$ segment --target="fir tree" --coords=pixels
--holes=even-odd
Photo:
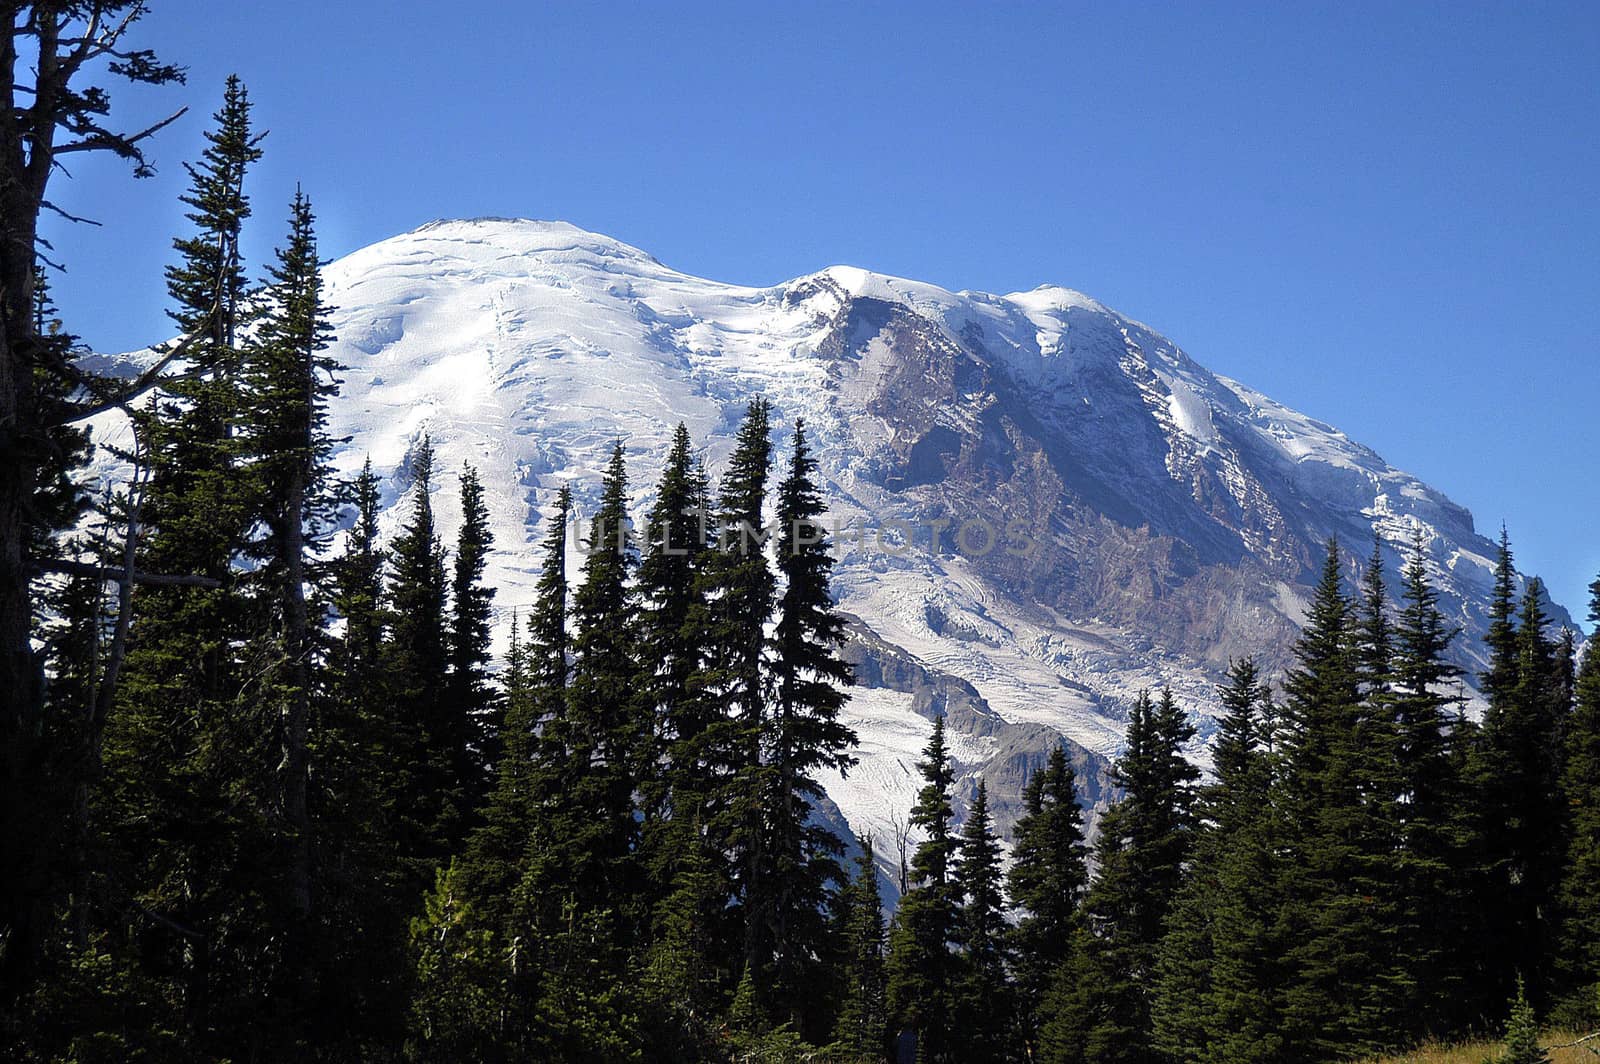
[[[1459,700],[1445,689],[1460,673],[1445,657],[1457,631],[1445,621],[1427,574],[1424,546],[1419,536],[1404,571],[1402,603],[1395,627],[1394,710],[1397,732],[1397,847],[1395,867],[1399,891],[1395,951],[1413,987],[1411,1036],[1442,1033],[1463,1020],[1458,1006],[1469,992],[1470,957],[1464,944],[1473,937],[1474,882],[1470,847],[1460,835],[1457,810],[1466,804],[1451,743],[1459,739],[1449,723]]]
[[[1271,867],[1269,788],[1273,772],[1268,754],[1271,701],[1252,659],[1232,663],[1228,682],[1218,693],[1225,711],[1212,748],[1216,780],[1200,792],[1194,855],[1168,917],[1157,960],[1158,981],[1152,1019],[1156,1045],[1170,1058],[1245,1062],[1277,1060],[1281,1049],[1274,1017],[1279,1009],[1271,966],[1274,951],[1269,931],[1275,920]]]
[[[1527,998],[1521,977],[1519,977],[1507,1029],[1505,1051],[1501,1059],[1502,1064],[1549,1064],[1550,1058],[1539,1043],[1539,1031],[1534,1010]]]
[[[322,582],[323,568],[316,560],[333,526],[337,504],[329,485],[328,462],[333,444],[326,428],[328,399],[337,389],[333,361],[322,352],[332,340],[326,318],[310,202],[298,192],[291,206],[290,235],[270,272],[267,305],[243,360],[243,426],[240,433],[245,469],[254,482],[262,534],[248,550],[262,564],[256,575],[263,583],[258,608],[269,628],[263,643],[283,663],[262,679],[262,687],[278,705],[279,769],[277,808],[286,854],[288,927],[286,964],[292,972],[289,993],[302,996],[305,1008],[313,995],[313,834],[310,799],[313,704],[321,687],[322,640],[307,598],[308,585]]]
[[[648,517],[637,585],[639,600],[639,641],[643,666],[641,703],[651,725],[640,758],[640,789],[646,817],[642,829],[645,866],[658,892],[666,894],[679,871],[678,863],[701,845],[688,835],[710,815],[707,799],[708,770],[702,738],[719,711],[715,702],[698,689],[695,681],[705,658],[701,627],[706,615],[706,595],[700,579],[706,556],[707,514],[703,512],[704,478],[695,463],[687,427],[678,424]]]
[[[1591,639],[1575,682],[1576,704],[1566,728],[1562,788],[1567,818],[1566,849],[1561,898],[1563,920],[1559,957],[1564,988],[1569,993],[1592,997],[1600,981],[1600,784],[1600,696],[1600,644]],[[1591,584],[1590,620],[1600,622],[1600,578]]]
[[[1554,645],[1546,634],[1547,620],[1540,581],[1531,578],[1526,584],[1515,631],[1514,666],[1501,659],[1511,648],[1495,645],[1486,686],[1495,674],[1515,676],[1511,687],[1493,687],[1483,735],[1484,756],[1489,779],[1490,913],[1495,922],[1491,934],[1491,957],[1504,980],[1517,971],[1524,974],[1533,1001],[1546,1001],[1551,991],[1544,962],[1554,941],[1555,895],[1560,874],[1562,817],[1559,794],[1560,738],[1563,720]]]
[[[1130,713],[1125,752],[1116,764],[1114,780],[1124,789],[1123,799],[1104,816],[1094,851],[1098,873],[1084,904],[1084,934],[1079,935],[1080,956],[1072,960],[1047,1002],[1043,1039],[1044,1059],[1069,1061],[1076,1052],[1087,1062],[1146,1061],[1153,1055],[1152,1007],[1159,944],[1193,839],[1193,784],[1198,774],[1181,752],[1195,732],[1167,690],[1156,704],[1143,692]]]
[[[467,808],[475,811],[481,803],[486,782],[483,764],[493,760],[490,747],[497,731],[492,694],[487,680],[494,588],[484,585],[484,571],[493,542],[482,487],[477,471],[469,463],[460,476],[462,520],[455,553],[450,596],[452,611],[449,634],[450,673],[447,690],[450,723],[461,733],[452,739],[450,749],[457,758],[452,771]]]
[[[451,717],[446,693],[448,674],[445,555],[437,533],[431,497],[434,451],[425,434],[410,457],[411,491],[410,517],[390,545],[390,631],[386,655],[390,677],[392,728],[396,743],[393,805],[401,813],[399,852],[418,869],[416,876],[446,856],[463,824],[462,797],[453,773],[461,758],[453,746],[465,737]]]
[[[1362,698],[1363,673],[1355,612],[1342,592],[1338,546],[1332,541],[1303,634],[1296,644],[1297,666],[1288,673],[1283,798],[1291,849],[1284,861],[1285,932],[1290,946],[1291,984],[1285,991],[1285,1037],[1296,1052],[1329,1055],[1376,1050],[1393,1043],[1402,1017],[1397,1013],[1396,968],[1384,932],[1392,918],[1395,889],[1392,878],[1392,719]]]
[[[777,568],[783,579],[770,666],[773,694],[762,726],[760,780],[765,823],[759,876],[747,901],[750,918],[768,922],[762,934],[771,953],[768,1000],[789,1002],[789,1020],[799,1031],[808,1032],[805,1005],[821,981],[817,963],[831,953],[830,929],[824,917],[834,884],[844,878],[837,861],[843,844],[812,815],[825,796],[815,774],[820,770],[848,771],[856,734],[838,719],[852,672],[839,656],[845,625],[833,604],[828,583],[833,561],[821,524],[824,504],[815,482],[817,468],[800,422],[796,425],[791,468],[777,492]]]
[[[1011,1029],[1011,996],[1007,980],[1008,967],[1007,932],[1002,891],[999,847],[993,832],[985,784],[981,779],[962,828],[958,862],[952,884],[961,904],[957,936],[962,951],[955,992],[953,1041],[957,1058],[967,1062],[1002,1061],[1007,1055],[1006,1033]]]
[[[460,871],[478,906],[492,926],[504,926],[511,915],[509,900],[523,874],[525,854],[539,837],[541,807],[561,792],[559,773],[565,767],[555,760],[556,751],[543,749],[544,731],[565,699],[566,590],[565,561],[571,501],[570,490],[563,486],[557,495],[555,512],[547,519],[547,530],[541,549],[543,560],[526,641],[514,614],[504,683],[504,707],[494,785],[483,810],[482,822],[469,837]]]
[[[912,887],[902,898],[890,935],[886,993],[890,1028],[899,1047],[911,1046],[917,1060],[937,1064],[957,1061],[951,1031],[956,972],[953,948],[958,930],[959,902],[952,874],[958,842],[951,832],[953,771],[944,739],[944,717],[935,718],[932,735],[917,768],[925,781],[910,812],[910,824],[925,834],[912,859]]]
[[[730,967],[750,980],[753,1015],[767,1016],[776,1003],[767,994],[772,983],[771,888],[764,849],[767,831],[762,744],[768,717],[768,627],[776,605],[776,580],[767,558],[762,518],[770,473],[769,405],[759,398],[750,404],[723,477],[712,527],[714,542],[697,581],[705,600],[704,611],[693,615],[704,648],[701,667],[691,680],[691,692],[719,708],[695,741],[678,748],[674,755],[702,766],[706,781],[707,829],[728,863],[724,871],[737,900],[729,946]]]
[[[1008,881],[1009,898],[1018,911],[1013,937],[1020,1035],[1026,1053],[1036,1046],[1044,997],[1057,973],[1065,964],[1078,920],[1078,910],[1089,881],[1082,815],[1077,799],[1075,774],[1063,743],[1053,746],[1045,765],[1029,777],[1022,792],[1023,813],[1014,826],[1013,862]]]
[[[282,897],[268,856],[282,852],[284,786],[300,773],[277,774],[283,753],[277,700],[246,693],[252,676],[270,674],[282,655],[262,635],[260,617],[236,571],[262,510],[259,482],[245,467],[249,448],[239,433],[247,403],[240,356],[245,278],[238,237],[250,206],[244,190],[245,175],[261,153],[250,129],[250,102],[238,79],[229,80],[200,164],[189,167],[191,186],[184,198],[195,233],[173,243],[180,259],[167,273],[173,319],[190,337],[190,370],[133,417],[139,463],[149,468],[139,516],[146,531],[138,564],[145,571],[194,574],[216,582],[214,587],[157,587],[141,592],[115,711],[108,720],[103,816],[120,855],[114,893],[133,900],[132,908],[160,915],[155,933],[137,939],[140,966],[172,975],[174,1010],[165,1020],[199,1051],[279,1046],[299,1028],[257,1007],[255,995],[284,976],[279,932],[268,914],[281,910]]]
[[[859,840],[861,849],[856,860],[856,873],[840,898],[841,938],[844,943],[842,965],[844,985],[839,1014],[834,1031],[834,1041],[847,1053],[860,1060],[874,1060],[882,1057],[887,1033],[884,960],[885,930],[873,843],[870,836]]]
[[[627,515],[625,451],[619,440],[605,472],[600,503],[592,519],[581,583],[573,597],[572,669],[561,714],[548,724],[561,776],[559,790],[547,794],[556,817],[543,841],[552,849],[541,856],[548,866],[559,871],[558,888],[584,909],[611,908],[618,921],[638,916],[626,910],[638,901],[632,857],[637,828],[633,798],[634,769],[644,727],[635,693],[638,673],[635,636],[636,605],[629,584],[637,559]]]

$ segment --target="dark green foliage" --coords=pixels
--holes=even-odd
[[[834,1042],[858,1060],[880,1059],[888,1036],[885,994],[885,927],[872,838],[859,839],[861,851],[856,860],[856,873],[840,897],[840,937],[844,944],[842,966],[843,988],[839,1014],[834,1031]]]
[[[1094,851],[1098,873],[1083,905],[1083,930],[1077,938],[1076,951],[1049,994],[1042,1037],[1043,1060],[1146,1061],[1154,1056],[1151,1013],[1156,981],[1158,949],[1193,841],[1193,784],[1199,773],[1185,759],[1181,750],[1195,732],[1167,690],[1157,704],[1144,692],[1130,712],[1125,752],[1117,763],[1115,777],[1125,795],[1103,818]]]
[[[1287,1059],[1279,1029],[1281,1010],[1278,957],[1282,947],[1273,934],[1279,898],[1276,893],[1275,815],[1271,807],[1273,707],[1253,660],[1235,661],[1219,697],[1226,711],[1212,748],[1217,780],[1200,792],[1194,854],[1169,918],[1157,961],[1158,983],[1152,1023],[1157,1046],[1168,1058],[1229,1062],[1267,1062]]]
[[[762,518],[771,466],[769,405],[759,398],[750,404],[725,471],[712,524],[713,544],[696,579],[705,601],[690,614],[704,653],[699,671],[689,680],[692,694],[716,708],[697,737],[680,746],[676,755],[703,772],[707,808],[704,823],[725,863],[724,871],[738,905],[730,915],[729,967],[750,984],[750,1016],[766,1023],[779,1005],[770,994],[776,946],[771,936],[776,885],[769,882],[771,865],[765,860],[767,776],[762,747],[770,697],[767,681],[770,644],[766,629],[776,607],[776,579],[767,558]]]
[[[637,559],[626,510],[626,472],[623,446],[616,444],[603,481],[601,499],[591,523],[581,581],[573,597],[572,667],[563,707],[546,725],[546,756],[554,762],[556,784],[540,795],[545,801],[542,866],[553,879],[540,884],[550,895],[542,904],[567,898],[586,910],[600,899],[612,899],[617,919],[638,919],[638,913],[624,911],[638,902],[638,885],[632,855],[638,833],[632,797],[638,755],[646,724],[638,710],[636,685],[639,668],[635,655],[636,604],[629,584]]]
[[[821,1034],[818,992],[823,976],[821,961],[835,952],[826,916],[834,886],[844,878],[837,860],[843,849],[839,838],[812,815],[826,795],[815,776],[820,769],[849,770],[855,733],[838,719],[852,674],[837,652],[844,639],[844,622],[834,607],[828,586],[833,560],[822,525],[824,502],[815,481],[817,469],[801,423],[796,424],[791,467],[777,492],[777,567],[784,583],[778,602],[770,668],[772,695],[762,723],[759,792],[765,820],[758,876],[747,899],[747,919],[765,923],[759,934],[762,952],[770,955],[765,993],[771,1001],[788,1003],[787,1020],[800,1032]]]
[[[410,517],[389,546],[389,637],[385,653],[391,695],[389,713],[395,742],[392,805],[400,814],[399,846],[404,857],[416,867],[417,889],[422,888],[465,824],[464,795],[454,772],[464,756],[466,734],[446,694],[449,668],[445,554],[437,533],[431,497],[434,455],[430,439],[424,434],[410,457],[411,492]]]
[[[1595,1010],[1596,987],[1600,987],[1600,645],[1590,642],[1576,680],[1576,701],[1566,728],[1561,791],[1568,825],[1561,903],[1563,922],[1559,955],[1565,992]],[[1590,620],[1600,621],[1600,578],[1591,585]]]
[[[480,805],[488,783],[482,765],[495,759],[490,745],[497,729],[493,716],[496,708],[487,682],[494,589],[484,584],[484,571],[493,541],[481,484],[476,469],[467,464],[460,477],[462,524],[457,540],[450,596],[452,611],[449,632],[450,673],[447,688],[450,722],[462,733],[451,741],[451,751],[459,758],[452,771],[463,793],[465,808],[473,811]]]
[[[519,619],[513,616],[510,651],[503,680],[503,711],[494,784],[482,812],[482,822],[469,837],[461,863],[462,877],[470,883],[479,908],[491,926],[504,927],[510,916],[510,896],[522,876],[523,860],[540,829],[541,805],[561,789],[559,766],[552,766],[541,744],[555,737],[542,734],[546,726],[564,706],[566,681],[566,546],[571,504],[570,490],[560,489],[542,547],[543,560],[536,600],[524,639]]]
[[[1489,960],[1499,977],[1500,998],[1510,996],[1510,973],[1523,972],[1530,998],[1537,1003],[1548,1001],[1553,989],[1542,961],[1555,941],[1554,913],[1562,860],[1563,814],[1560,795],[1561,737],[1568,713],[1553,642],[1547,636],[1542,584],[1535,578],[1527,581],[1512,641],[1505,640],[1500,616],[1496,617],[1490,672],[1483,677],[1492,697],[1483,727],[1481,772],[1486,784],[1484,799],[1490,902]],[[1502,568],[1510,565],[1508,548],[1503,547]],[[1497,596],[1496,610],[1506,608]]]
[[[1013,862],[1008,881],[1009,898],[1018,911],[1012,939],[1020,1037],[1025,1047],[1036,1045],[1044,996],[1067,958],[1078,921],[1078,910],[1089,881],[1082,817],[1076,794],[1075,775],[1063,744],[1052,748],[1045,766],[1030,776],[1022,792],[1024,811],[1014,828]]]
[[[886,994],[891,1036],[898,1045],[913,1044],[919,1061],[942,1062],[957,1060],[951,1029],[957,970],[954,953],[960,902],[952,874],[958,842],[951,832],[953,771],[944,739],[944,717],[935,718],[932,734],[918,768],[925,782],[910,813],[910,824],[925,834],[911,861],[911,889],[903,896],[890,933]]]
[[[980,780],[962,829],[953,887],[962,904],[957,933],[961,954],[955,989],[953,1044],[956,1059],[974,1063],[1005,1060],[1009,1048],[1004,1034],[1010,1030],[1012,997],[1008,983],[1008,940],[1002,892],[999,846],[992,829],[986,785]]]
[[[1500,1059],[1503,1064],[1549,1064],[1550,1057],[1539,1044],[1539,1030],[1534,1010],[1527,998],[1522,980],[1519,976],[1517,983],[1517,989],[1506,1031],[1506,1050]]]
[[[1298,663],[1286,679],[1283,808],[1288,835],[1282,886],[1293,979],[1285,994],[1285,1037],[1302,1052],[1331,1055],[1379,1049],[1397,1040],[1405,973],[1398,971],[1384,933],[1394,918],[1395,887],[1392,867],[1394,728],[1385,701],[1363,699],[1363,641],[1357,636],[1357,616],[1341,590],[1338,545],[1332,542],[1303,635],[1296,646]],[[1369,594],[1363,630],[1370,631],[1373,602]]]
[[[1459,812],[1468,805],[1459,771],[1461,757],[1451,746],[1466,739],[1450,725],[1458,700],[1448,689],[1460,672],[1445,659],[1457,631],[1445,621],[1427,576],[1424,546],[1419,538],[1404,571],[1401,607],[1396,620],[1392,703],[1396,730],[1396,853],[1394,860],[1398,905],[1394,948],[1408,983],[1410,1023],[1404,1028],[1411,1037],[1442,1033],[1465,1019],[1462,1007],[1471,994],[1472,946],[1477,937],[1473,909],[1478,886],[1473,840],[1463,833]]]
[[[106,735],[107,783],[98,812],[105,835],[120,853],[106,890],[119,900],[106,920],[134,932],[136,963],[162,981],[170,1009],[162,1021],[201,1047],[279,1046],[296,1031],[278,1011],[259,1009],[258,997],[276,992],[303,959],[279,931],[303,898],[303,881],[286,893],[277,876],[280,855],[299,848],[305,834],[285,818],[285,786],[305,777],[298,771],[279,776],[287,739],[304,751],[283,729],[281,694],[252,682],[257,676],[279,676],[283,649],[261,607],[284,599],[241,579],[236,566],[253,549],[251,531],[268,514],[300,523],[282,496],[266,504],[264,468],[240,424],[250,410],[241,345],[244,269],[238,253],[238,231],[249,210],[242,183],[258,153],[250,130],[248,97],[236,79],[230,79],[203,161],[190,169],[193,236],[175,242],[180,261],[167,273],[177,323],[197,338],[189,351],[193,371],[135,418],[136,460],[149,470],[139,512],[146,531],[138,565],[146,571],[197,574],[218,581],[219,588],[154,587],[138,595],[139,616]],[[278,588],[285,588],[284,565],[302,556],[278,547]],[[286,321],[280,301],[273,322]],[[303,851],[292,862],[305,871]]]

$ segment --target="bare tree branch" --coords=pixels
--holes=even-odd
[[[48,200],[42,200],[40,206],[71,222],[91,225],[99,227],[103,224],[97,220],[71,214]]]
[[[122,408],[147,391],[170,380],[161,376],[164,370],[185,353],[204,335],[204,327],[209,322],[203,322],[201,327],[177,343],[128,387],[117,394],[87,405],[71,405],[64,414],[58,417],[55,423],[61,425],[75,423],[114,409]]]
[[[36,571],[94,578],[118,584],[130,579],[135,585],[154,586],[180,586],[210,588],[222,587],[220,581],[210,577],[182,574],[154,574],[127,570],[123,568],[98,565],[67,559],[39,559],[34,564]]]
[[[99,150],[109,150],[123,157],[130,157],[138,154],[137,145],[186,114],[188,108],[184,107],[146,129],[130,135],[116,134],[96,126],[89,126],[90,134],[82,139],[58,146],[53,149],[53,154],[57,156],[70,153]]]

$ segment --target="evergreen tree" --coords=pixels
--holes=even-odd
[[[747,918],[767,923],[761,934],[770,953],[766,999],[789,1004],[789,1021],[802,1033],[817,1033],[819,965],[833,951],[826,914],[833,886],[844,878],[837,859],[843,848],[836,835],[812,815],[826,795],[814,774],[823,768],[844,772],[854,763],[855,733],[838,719],[852,672],[839,656],[845,625],[833,604],[828,583],[833,561],[821,523],[824,504],[815,482],[817,468],[800,422],[796,424],[792,465],[777,494],[777,568],[783,579],[771,659],[772,697],[762,725],[759,785],[765,822],[758,876],[747,896]]]
[[[267,634],[257,637],[269,658],[282,662],[261,679],[262,690],[277,706],[279,748],[276,817],[280,825],[286,870],[286,990],[304,1010],[315,997],[313,908],[315,904],[311,788],[314,702],[324,695],[322,668],[325,645],[306,593],[309,585],[322,583],[323,568],[317,561],[336,518],[336,501],[329,482],[328,463],[333,444],[326,428],[328,399],[337,389],[334,361],[322,353],[331,341],[322,289],[310,201],[298,192],[291,206],[290,235],[270,273],[266,306],[242,362],[243,422],[239,436],[246,474],[252,479],[262,534],[247,549],[259,562],[258,623],[265,622]]]
[[[1274,1018],[1281,1009],[1272,964],[1276,954],[1270,931],[1276,919],[1270,839],[1272,828],[1269,789],[1273,773],[1268,749],[1272,724],[1270,698],[1252,659],[1232,663],[1227,684],[1218,691],[1224,711],[1212,749],[1216,780],[1200,792],[1193,859],[1171,909],[1157,959],[1158,981],[1152,1019],[1156,1045],[1170,1058],[1263,1063],[1281,1059],[1281,1044]]]
[[[461,734],[452,739],[450,749],[457,759],[452,769],[467,810],[476,810],[481,803],[486,783],[485,762],[493,761],[490,748],[497,732],[493,694],[487,681],[494,588],[484,585],[484,571],[493,540],[482,488],[477,471],[469,463],[460,476],[462,523],[457,539],[450,593],[452,612],[449,635],[450,668],[447,695],[450,702],[449,721]]]
[[[555,744],[546,755],[558,758],[559,789],[546,792],[554,818],[542,840],[550,849],[540,859],[559,876],[554,889],[590,911],[608,906],[619,921],[637,917],[627,910],[639,900],[632,859],[637,829],[633,792],[634,770],[644,728],[635,694],[639,668],[635,656],[636,603],[629,584],[637,559],[627,513],[625,452],[619,440],[605,472],[600,503],[592,519],[581,583],[573,597],[572,669],[562,712],[545,726]]]
[[[1517,988],[1507,1029],[1505,1054],[1501,1057],[1502,1064],[1549,1064],[1550,1058],[1539,1043],[1539,1031],[1534,1010],[1528,1001],[1523,984],[1523,980],[1519,977],[1517,981]]]
[[[705,601],[704,611],[692,615],[704,649],[700,669],[691,679],[691,692],[717,708],[696,740],[679,746],[674,756],[703,767],[708,813],[704,824],[727,862],[724,872],[736,899],[727,951],[729,967],[750,981],[752,1017],[769,1017],[778,1004],[769,997],[774,946],[770,937],[772,888],[766,856],[767,820],[763,738],[768,719],[769,624],[776,606],[776,579],[767,558],[762,518],[770,473],[770,406],[759,398],[750,404],[723,478],[712,526],[713,541],[697,582]]]
[[[1157,704],[1143,692],[1130,713],[1125,752],[1116,764],[1114,780],[1125,790],[1122,800],[1103,817],[1095,851],[1098,874],[1084,903],[1084,932],[1078,937],[1079,956],[1072,959],[1050,994],[1042,1039],[1043,1059],[1064,1061],[1079,1058],[1088,1062],[1147,1062],[1154,1054],[1151,1012],[1159,945],[1193,840],[1193,784],[1198,775],[1181,750],[1196,733],[1167,690]]]
[[[945,743],[943,715],[935,718],[932,735],[917,768],[925,781],[910,812],[910,824],[925,835],[911,859],[912,888],[902,896],[890,936],[886,992],[890,1029],[902,1054],[910,1046],[917,1060],[931,1064],[957,1061],[951,1030],[957,968],[952,950],[958,930],[959,902],[952,873],[958,844],[951,832],[953,771]]]
[[[649,1041],[658,1059],[692,1061],[714,1056],[715,1026],[721,1001],[719,959],[716,949],[721,913],[726,903],[725,887],[705,833],[691,820],[676,836],[682,849],[672,864],[673,872],[664,896],[653,906],[649,943],[643,959],[643,984],[655,1016],[655,1028]]]
[[[645,819],[641,829],[644,864],[657,894],[677,893],[668,886],[679,873],[682,859],[699,860],[700,841],[689,837],[710,814],[703,735],[718,713],[718,705],[695,687],[704,658],[701,625],[706,616],[706,592],[700,580],[707,550],[706,533],[708,515],[701,510],[705,489],[704,478],[695,463],[687,427],[678,424],[648,517],[637,585],[639,600],[639,642],[643,666],[641,703],[651,725],[640,758],[640,787]]]
[[[504,685],[504,707],[494,785],[483,810],[482,821],[469,838],[459,871],[490,926],[506,927],[511,914],[509,900],[523,873],[526,853],[539,837],[541,807],[561,792],[560,771],[563,767],[543,746],[545,729],[565,700],[566,590],[565,562],[571,502],[570,489],[560,488],[541,549],[543,560],[526,641],[514,615]]]
[[[1492,644],[1491,672],[1484,678],[1492,696],[1483,731],[1484,757],[1489,789],[1487,796],[1490,868],[1491,958],[1503,982],[1519,971],[1528,981],[1528,992],[1535,1002],[1547,1001],[1551,990],[1545,961],[1555,940],[1554,917],[1562,847],[1562,812],[1559,793],[1560,737],[1564,718],[1554,645],[1548,637],[1541,582],[1533,578],[1526,582],[1512,646]],[[1497,676],[1515,677],[1510,686],[1503,686]]]
[[[845,944],[842,964],[844,987],[833,1040],[853,1059],[874,1060],[882,1058],[887,1032],[884,961],[885,931],[880,890],[871,836],[858,840],[861,850],[856,859],[856,873],[840,898],[841,938]]]
[[[952,887],[962,903],[957,935],[962,951],[955,992],[953,1041],[957,1058],[966,1062],[1003,1061],[1008,1053],[1006,1034],[1012,1029],[1012,997],[1008,983],[1008,946],[998,843],[992,829],[985,783],[981,779],[962,829],[958,860]]]
[[[1063,743],[1052,747],[1045,765],[1029,777],[1022,792],[1023,813],[1014,826],[1013,862],[1008,881],[1009,898],[1018,911],[1012,942],[1021,1040],[1025,1054],[1037,1045],[1043,999],[1051,983],[1066,961],[1077,923],[1078,909],[1089,882],[1081,811],[1077,800],[1075,774]]]
[[[1285,996],[1285,1037],[1295,1051],[1327,1056],[1377,1050],[1395,1042],[1402,1019],[1396,1003],[1405,999],[1386,933],[1394,917],[1392,760],[1393,716],[1363,698],[1362,642],[1357,635],[1355,612],[1341,590],[1338,544],[1332,541],[1302,636],[1296,644],[1297,666],[1288,673],[1283,798],[1289,846],[1283,866],[1284,925],[1292,974]]]
[[[434,452],[429,437],[424,435],[410,458],[411,492],[410,517],[390,545],[390,631],[386,653],[391,695],[392,730],[396,744],[393,806],[400,814],[398,849],[418,880],[447,855],[463,825],[463,797],[453,773],[461,758],[454,745],[464,741],[464,732],[452,718],[446,691],[448,676],[448,642],[445,556],[437,533],[431,497]]]
[[[191,187],[185,198],[194,235],[174,242],[179,261],[167,272],[173,319],[190,338],[188,371],[134,417],[137,463],[148,471],[139,509],[144,533],[139,569],[208,577],[214,587],[164,586],[143,589],[106,737],[107,784],[100,802],[107,836],[118,851],[110,896],[124,899],[109,916],[131,934],[140,967],[160,974],[167,1011],[163,1020],[198,1052],[270,1051],[299,1028],[258,1005],[263,996],[287,1007],[284,997],[270,993],[285,973],[283,939],[270,916],[282,907],[273,855],[281,853],[284,786],[299,774],[276,772],[283,756],[277,698],[262,697],[250,680],[273,670],[280,653],[261,637],[259,616],[237,571],[261,512],[259,482],[246,469],[247,450],[239,432],[246,405],[240,341],[247,318],[239,235],[250,210],[244,178],[261,153],[250,127],[250,103],[242,84],[230,77],[200,164],[188,167]]]
[[[1400,905],[1395,932],[1395,952],[1413,988],[1409,1035],[1442,1034],[1466,1021],[1460,1006],[1470,993],[1471,958],[1465,943],[1473,940],[1475,897],[1472,849],[1460,835],[1458,810],[1467,804],[1452,743],[1460,739],[1449,722],[1460,700],[1445,689],[1460,673],[1445,657],[1457,631],[1444,619],[1426,570],[1424,545],[1419,536],[1404,571],[1402,603],[1395,626],[1394,711],[1397,730],[1397,848],[1395,863]]]
[[[1600,783],[1600,668],[1600,644],[1591,638],[1576,680],[1576,704],[1566,729],[1562,789],[1567,816],[1566,853],[1561,895],[1563,922],[1559,957],[1563,987],[1568,993],[1594,1000],[1596,987],[1600,985]],[[1600,622],[1600,578],[1591,585],[1590,620]]]
[[[384,600],[384,556],[378,541],[379,483],[368,458],[351,488],[356,511],[352,527],[348,530],[343,553],[334,563],[332,607],[344,622],[343,632],[331,654],[331,669],[336,679],[337,701],[345,707],[365,707],[375,719],[379,709],[387,704],[382,694],[386,678],[383,657],[385,619]]]

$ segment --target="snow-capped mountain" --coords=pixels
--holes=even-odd
[[[643,512],[674,424],[685,421],[717,474],[747,400],[760,393],[775,403],[775,444],[803,417],[821,462],[840,552],[835,592],[856,623],[850,651],[860,679],[846,714],[861,735],[860,766],[827,788],[852,828],[873,834],[886,857],[917,786],[914,767],[934,713],[946,711],[965,783],[983,774],[1007,825],[1023,775],[1060,735],[1070,740],[1091,799],[1104,791],[1106,759],[1119,749],[1126,707],[1139,689],[1170,685],[1208,735],[1216,680],[1230,658],[1253,653],[1271,670],[1283,666],[1328,535],[1365,557],[1376,533],[1393,568],[1419,535],[1448,610],[1467,633],[1458,645],[1463,666],[1476,668],[1493,549],[1463,508],[1335,430],[1199,366],[1168,339],[1077,292],[1052,286],[1006,295],[959,292],[843,266],[760,289],[679,274],[640,250],[563,223],[480,219],[436,222],[345,256],[325,270],[344,384],[332,412],[339,470],[352,476],[369,455],[392,508],[408,487],[408,458],[425,432],[438,450],[439,511],[447,542],[457,518],[453,470],[472,462],[484,480],[496,543],[489,573],[501,618],[531,603],[544,517],[563,482],[589,503],[614,439],[627,443],[636,511]]]

